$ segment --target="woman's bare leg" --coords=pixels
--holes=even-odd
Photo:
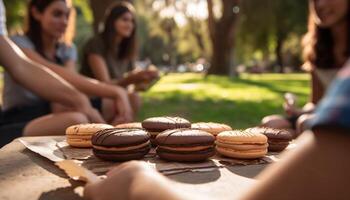
[[[118,117],[118,113],[116,110],[115,102],[113,100],[109,99],[103,99],[102,102],[102,113],[103,117],[107,122],[112,124],[115,125],[121,123],[123,123],[122,119],[119,119]],[[142,101],[140,96],[138,93],[132,92],[134,93],[129,93],[129,100],[133,110],[133,119],[134,121],[140,108],[142,104]]]
[[[142,99],[140,95],[138,94],[140,93],[134,92],[130,92],[129,95],[130,104],[131,104],[133,111],[133,118],[136,119],[137,114],[139,111],[142,105]]]
[[[78,112],[65,112],[63,113],[59,113],[46,115],[35,119],[29,122],[26,126],[23,132],[24,137],[25,136],[34,136],[55,135],[61,135],[65,134],[65,129],[70,126],[76,124],[84,123],[88,123],[89,121],[86,116]]]

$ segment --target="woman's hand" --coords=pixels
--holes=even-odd
[[[75,99],[75,107],[73,108],[72,109],[82,113],[86,115],[90,122],[99,123],[105,123],[105,121],[98,111],[91,106],[89,99],[85,95],[78,93],[79,94],[75,97],[71,97]]]
[[[171,189],[171,182],[164,177],[159,173],[144,162],[138,161],[133,161],[122,164],[107,173],[107,178],[96,183],[89,184],[85,186],[84,193],[84,198],[94,200],[96,199],[101,200],[113,200],[118,199],[122,200],[126,199],[130,200],[139,199],[149,200],[147,199],[157,199],[161,200],[164,199],[171,200],[180,199],[176,193]]]
[[[130,79],[130,83],[135,84],[145,83],[149,83],[158,78],[159,78],[159,74],[158,71],[154,70],[142,70],[140,71],[135,71],[129,74],[127,78],[128,79]]]
[[[303,115],[303,113],[302,109],[296,107],[296,106],[286,103],[284,103],[283,106],[284,109],[286,114],[287,114],[287,116],[291,117],[300,116],[302,113]]]

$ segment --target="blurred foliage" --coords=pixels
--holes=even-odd
[[[238,64],[253,65],[262,61],[268,65],[274,65],[276,58],[276,48],[278,38],[283,38],[283,44],[282,53],[288,65],[297,65],[301,62],[300,55],[301,50],[300,43],[300,39],[306,30],[307,6],[307,1],[303,0],[243,0],[240,9],[240,18],[238,24],[238,30],[236,34],[235,63]],[[206,19],[197,19],[192,16],[187,14],[184,10],[176,10],[183,13],[187,23],[182,25],[175,23],[173,18],[161,17],[159,11],[153,9],[154,0],[133,0],[137,13],[139,46],[140,46],[139,55],[140,59],[150,58],[156,64],[161,64],[169,65],[173,58],[177,64],[190,62],[194,62],[201,57],[209,59],[211,54],[211,47]],[[88,0],[73,0],[75,6],[77,11],[77,27],[75,42],[79,50],[87,39],[93,34],[91,26],[93,19]],[[29,0],[4,0],[7,13],[7,25],[11,33],[20,32],[24,26],[24,20],[26,13],[26,4]],[[186,2],[197,2],[206,0],[187,0]],[[196,12],[204,12],[204,10],[199,10]],[[165,2],[171,2],[167,0],[162,0]],[[213,1],[217,3],[220,1]]]
[[[243,0],[241,6],[241,11],[240,20],[238,26],[239,29],[236,37],[237,41],[236,52],[237,62],[247,64],[252,61],[263,60],[272,61],[276,59],[275,50],[277,44],[278,38],[282,38],[285,42],[282,49],[283,54],[288,52],[300,60],[300,54],[301,50],[300,43],[302,35],[306,32],[307,25],[308,1],[302,0],[287,0],[283,1],[279,0]]]

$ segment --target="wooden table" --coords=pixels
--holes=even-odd
[[[83,188],[83,183],[78,182],[68,179],[64,172],[57,168],[51,161],[36,154],[25,148],[18,140],[14,141],[0,149],[0,199],[14,199],[18,200],[25,199],[48,199],[52,200],[59,199],[82,199],[81,195]],[[175,180],[177,183],[176,187],[182,191],[187,192],[191,192],[206,193],[214,199],[234,199],[234,197],[242,193],[242,191],[247,189],[252,185],[257,174],[259,174],[266,165],[232,166],[218,169],[214,171],[193,173],[189,172],[167,176],[171,179]]]

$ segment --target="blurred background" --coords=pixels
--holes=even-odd
[[[307,6],[308,2],[304,0],[242,0],[239,5],[237,0],[133,0],[138,18],[138,38],[140,43],[139,60],[148,60],[159,67],[163,67],[169,70],[182,72],[187,71],[200,71],[208,69],[211,62],[213,68],[223,68],[208,70],[213,74],[222,74],[248,71],[255,72],[286,72],[299,71],[301,62],[300,39],[306,31]],[[80,48],[85,41],[97,31],[106,9],[110,3],[118,0],[73,0],[77,12],[76,25],[75,44]],[[10,34],[19,33],[23,31],[27,0],[5,0],[7,12],[7,23]],[[214,56],[219,58],[212,58]]]
[[[264,115],[283,112],[282,105],[284,92],[293,92],[299,96],[298,104],[302,106],[306,102],[309,92],[309,76],[301,72],[302,59],[301,52],[301,39],[307,28],[308,1],[304,0],[177,0],[132,0],[131,3],[135,6],[137,16],[139,48],[138,62],[140,66],[151,63],[167,74],[150,90],[143,94],[145,106],[140,114],[140,119],[150,116],[159,115],[179,115],[195,121],[213,121],[224,122],[239,128],[244,128],[258,123]],[[80,50],[86,41],[99,30],[101,21],[108,4],[119,0],[73,0],[76,13],[76,29],[74,42]],[[7,12],[7,24],[10,34],[21,33],[25,26],[26,7],[28,0],[4,0]]]

